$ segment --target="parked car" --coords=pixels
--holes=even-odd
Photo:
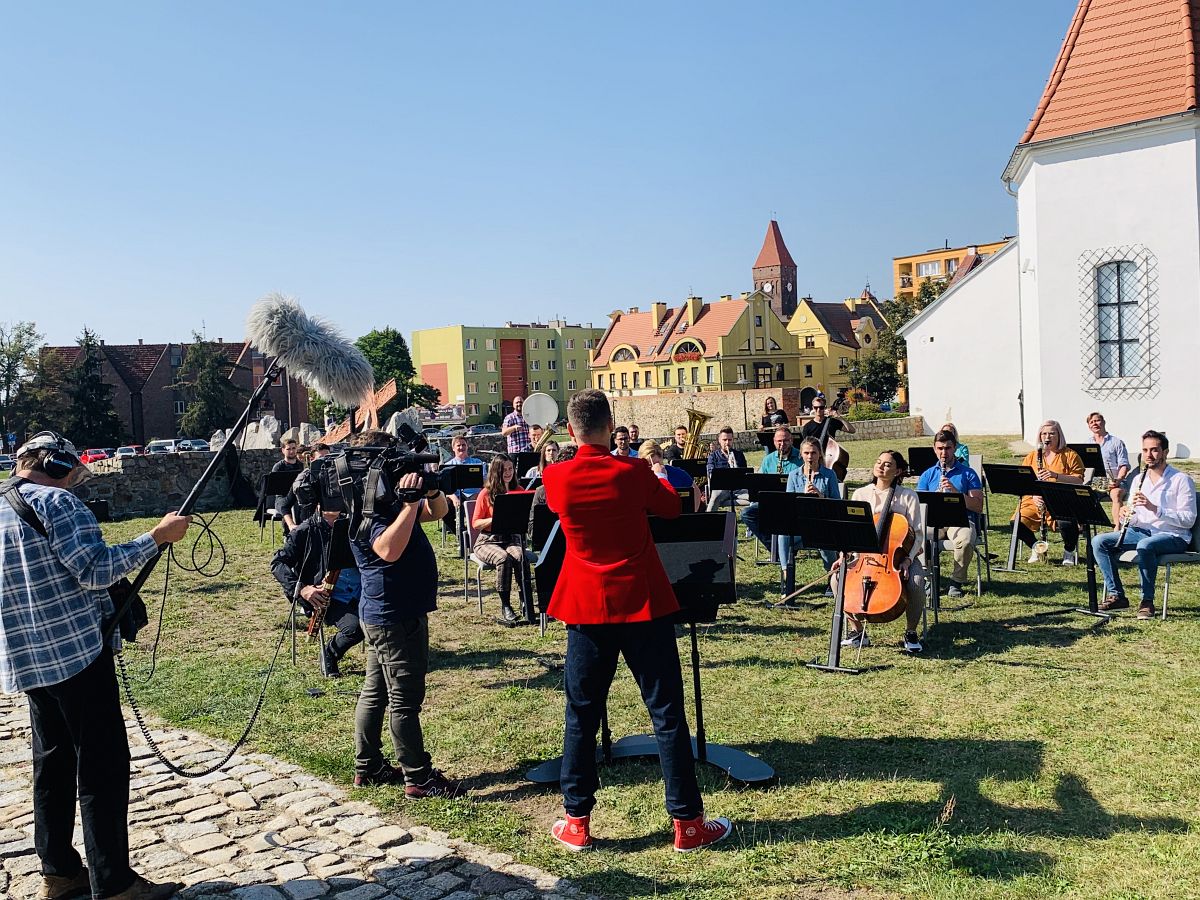
[[[208,452],[211,448],[207,441],[200,439],[190,439],[184,440],[178,442],[177,452]]]
[[[454,437],[452,436],[465,435],[467,432],[467,428],[463,425],[459,424],[448,426],[443,429],[445,436]]]
[[[14,456],[7,454],[0,454],[0,471],[14,471],[16,463]]]
[[[440,437],[445,436],[441,428],[430,427],[422,428],[422,433],[427,437]]]
[[[109,458],[107,452],[102,448],[92,448],[85,450],[80,457],[81,463],[88,464]]]
[[[146,451],[143,445],[126,445],[116,449],[115,456],[119,458],[138,456],[145,455]]]
[[[174,453],[178,452],[178,447],[179,441],[172,439],[167,439],[163,440],[155,440],[146,445],[146,451],[147,455]]]
[[[471,436],[475,436],[493,434],[498,434],[500,430],[495,424],[478,424],[467,429],[466,434]]]

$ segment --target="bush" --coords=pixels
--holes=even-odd
[[[849,421],[855,421],[890,418],[902,418],[907,416],[907,412],[883,412],[878,405],[871,402],[861,401],[852,406],[846,417]]]

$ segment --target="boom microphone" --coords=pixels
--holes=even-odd
[[[374,391],[373,368],[360,351],[329,322],[306,314],[295,299],[278,293],[270,293],[254,304],[248,317],[246,326],[248,341],[290,373],[298,377],[324,398],[348,407],[360,406]]]

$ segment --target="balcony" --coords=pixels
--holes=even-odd
[[[912,275],[901,275],[899,278],[899,285],[901,289],[909,289],[913,287]]]

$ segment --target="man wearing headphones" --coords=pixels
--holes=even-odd
[[[129,750],[115,675],[113,650],[121,645],[118,632],[107,645],[102,634],[115,609],[106,589],[150,561],[160,546],[182,539],[191,518],[168,513],[151,531],[128,543],[108,547],[89,508],[69,491],[89,474],[70,442],[49,431],[38,433],[18,449],[15,475],[0,485],[0,691],[27,693],[32,734],[34,839],[44,879],[38,898],[56,900],[89,896],[111,900],[157,900],[171,895],[182,885],[150,882],[130,869],[128,840]],[[72,845],[77,794],[88,867]]]

